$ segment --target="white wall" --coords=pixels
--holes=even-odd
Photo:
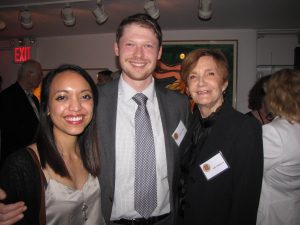
[[[113,45],[115,38],[114,34],[111,33],[107,34],[99,34],[72,36],[42,38],[38,38],[34,47],[36,52],[35,57],[42,65],[46,69],[52,69],[63,63],[74,63],[88,69],[91,74],[95,77],[97,71],[101,68],[108,68],[112,70],[117,70],[116,59],[113,50]],[[237,110],[244,112],[248,111],[247,104],[247,100],[248,92],[256,80],[256,68],[258,56],[259,60],[265,52],[261,52],[262,47],[257,48],[256,30],[241,30],[184,30],[164,31],[164,39],[169,41],[176,40],[238,40],[237,73]],[[0,74],[9,75],[11,79],[5,79],[5,86],[7,86],[15,80],[16,75],[9,71],[15,71],[16,65],[12,64],[12,59],[8,56],[0,60]],[[9,65],[2,67],[7,61]],[[259,54],[257,57],[257,50]],[[264,46],[265,44],[259,43]],[[1,48],[0,53],[2,55]]]
[[[39,38],[37,43],[38,47],[37,58],[43,63],[43,67],[49,69],[54,68],[63,63],[72,63],[77,64],[84,68],[99,67],[109,67],[114,66],[113,60],[112,44],[113,46],[113,37],[110,35],[87,35],[83,36],[69,36],[63,37],[43,38]]]
[[[270,74],[280,69],[285,68],[294,68],[294,53],[295,47],[299,46],[298,41],[298,34],[265,34],[263,35],[258,35],[257,44],[257,78],[265,75]]]
[[[15,65],[13,62],[13,51],[11,48],[7,49],[6,48],[4,49],[0,49],[0,77],[1,75],[3,80],[2,89],[4,89],[16,81],[17,73],[18,69],[18,65]]]
[[[102,68],[108,68],[112,70],[116,70],[115,55],[114,57],[113,45],[115,38],[114,34],[103,34],[101,35],[92,35],[70,36],[61,37],[43,38],[39,38],[37,41],[37,50],[38,48],[37,56],[38,60],[42,63],[43,68],[48,69],[52,69],[64,63],[70,63],[79,65],[82,67],[87,69],[96,80],[96,73]]]
[[[257,45],[257,65],[293,65],[294,63],[294,50],[298,43],[298,39],[297,35],[278,35],[272,34],[274,35],[260,35],[258,36]]]

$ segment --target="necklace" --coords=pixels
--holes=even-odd
[[[82,206],[82,214],[85,221],[87,221],[88,217],[87,219],[87,211],[88,207],[85,202],[84,202]]]

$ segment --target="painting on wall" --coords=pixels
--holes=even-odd
[[[161,59],[158,63],[154,75],[160,84],[170,89],[178,91],[187,95],[185,85],[181,79],[180,74],[180,66],[182,61],[188,53],[195,49],[202,48],[213,48],[220,49],[224,53],[227,58],[229,66],[229,82],[227,90],[226,89],[225,99],[232,104],[233,107],[236,107],[236,93],[237,71],[237,56],[238,40],[219,40],[215,41],[164,41],[162,47],[163,47],[163,51]]]

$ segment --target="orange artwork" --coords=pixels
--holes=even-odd
[[[181,65],[179,64],[173,66],[169,65],[166,64],[161,61],[158,61],[156,69],[154,73],[154,78],[158,80],[158,82],[159,82],[167,88],[171,90],[177,91],[188,96],[189,96],[187,89],[185,84],[181,78],[180,72],[181,70]],[[191,109],[193,109],[194,105],[194,103],[191,98]]]
[[[158,61],[156,71],[155,69],[154,77],[159,80],[163,83],[167,85],[164,85],[169,89],[178,91],[183,94],[187,94],[186,91],[186,86],[182,80],[180,74],[181,66],[180,64],[172,66],[166,64],[161,61]]]

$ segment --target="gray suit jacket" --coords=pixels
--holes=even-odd
[[[99,135],[101,156],[101,172],[100,177],[102,205],[102,210],[106,223],[109,224],[111,214],[114,195],[115,181],[115,147],[116,119],[118,91],[118,87],[119,79],[98,87],[99,95],[99,101],[97,109],[98,135]],[[181,120],[186,125],[188,124],[189,110],[189,102],[187,97],[178,93],[159,86],[155,83],[155,89],[158,100],[159,106],[165,138],[166,153],[167,159],[168,178],[170,190],[170,196],[171,214],[175,213],[174,212],[173,179],[174,173],[174,169],[178,165],[179,148],[171,136]]]

